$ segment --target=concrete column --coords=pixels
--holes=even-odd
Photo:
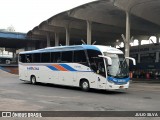
[[[44,44],[46,44],[42,41],[39,41],[39,44],[38,49],[44,48],[45,47]]]
[[[159,36],[156,36],[156,43],[159,43]]]
[[[92,22],[91,21],[87,21],[87,44],[90,45],[91,45],[92,33]]]
[[[70,36],[69,25],[65,28],[66,30],[66,45],[69,45],[70,43]]]
[[[1,52],[3,57],[3,50]]]
[[[125,57],[129,57],[130,47],[129,42],[130,44],[130,17],[129,12],[126,11],[126,33],[125,46]],[[129,60],[127,60],[128,66],[129,64]]]
[[[155,61],[156,63],[159,62],[159,52],[156,52],[156,60]]]
[[[11,60],[16,61],[16,56],[17,58],[16,53],[16,49],[13,48],[12,50],[11,48],[12,54],[13,59]]]
[[[140,47],[141,43],[141,40],[138,40],[138,44]]]
[[[25,51],[35,50],[36,48],[35,43],[33,42],[28,42],[25,48]]]
[[[59,34],[57,33],[55,33],[55,46],[59,46]]]
[[[50,47],[50,36],[48,32],[46,36],[47,36],[47,47]]]
[[[137,63],[140,63],[141,60],[140,59],[141,55],[140,57],[140,53],[138,53],[138,59]]]
[[[17,58],[16,57],[16,51],[13,51],[13,59]]]
[[[3,56],[3,52],[5,49],[4,48],[0,48],[1,53]]]

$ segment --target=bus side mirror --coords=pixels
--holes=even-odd
[[[130,57],[126,57],[124,58],[129,59],[133,61],[133,65],[136,65],[136,60],[134,58]]]
[[[107,57],[107,59],[108,65],[112,65],[112,59],[109,57]]]
[[[101,57],[107,59],[108,65],[112,65],[112,59],[110,57],[106,56],[98,55],[98,57]]]

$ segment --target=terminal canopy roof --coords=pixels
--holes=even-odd
[[[160,0],[100,0],[85,4],[67,11],[60,13],[52,17],[45,21],[44,21],[34,28],[27,33],[27,36],[34,39],[34,38],[39,39],[46,40],[46,33],[47,35],[48,33],[53,41],[55,37],[55,33],[58,33],[60,36],[60,42],[61,44],[65,44],[65,36],[66,38],[65,31],[66,33],[65,28],[69,26],[70,30],[70,44],[81,44],[81,42],[82,38],[85,42],[86,41],[87,35],[87,22],[85,21],[92,21],[92,42],[97,41],[96,45],[97,44],[105,44],[103,45],[111,44],[115,43],[117,39],[121,39],[121,34],[125,35],[126,25],[126,11],[130,13],[131,25],[131,36],[138,39],[141,38],[147,37],[153,35],[159,35],[160,31]]]

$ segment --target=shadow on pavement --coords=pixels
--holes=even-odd
[[[125,90],[103,90],[91,89],[87,92],[92,93],[96,94],[94,93],[103,94],[109,95],[120,94],[127,94],[127,91]],[[52,84],[46,83],[38,83],[35,85],[50,87],[58,88],[70,90],[74,90],[84,92],[86,91],[82,91],[81,88],[77,87],[65,86]],[[29,82],[25,82],[23,83],[21,84],[28,84],[33,85]]]

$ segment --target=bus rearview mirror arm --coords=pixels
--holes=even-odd
[[[108,65],[112,65],[112,59],[110,57],[106,56],[98,55],[98,57],[101,57],[107,59]]]
[[[125,59],[129,59],[133,61],[133,65],[136,65],[136,60],[134,58],[130,57],[125,57]]]

